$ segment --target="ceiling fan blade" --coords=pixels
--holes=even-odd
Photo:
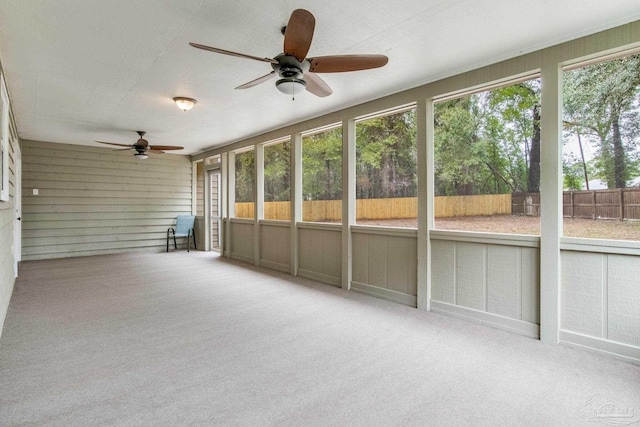
[[[306,90],[311,93],[319,97],[325,97],[332,94],[332,90],[324,80],[317,75],[313,73],[308,73],[304,75],[304,79],[306,83]]]
[[[132,148],[134,147],[130,144],[125,144],[115,143],[99,141],[95,141],[95,142],[105,144],[117,146],[128,147],[128,148]]]
[[[232,56],[249,59],[265,62],[273,64],[278,64],[278,61],[268,58],[262,58],[255,56],[240,53],[208,46],[195,43],[188,43],[193,47],[204,50],[216,53]]]
[[[184,149],[184,147],[178,146],[166,146],[158,145],[154,145],[152,146],[148,146],[148,149],[151,150],[180,150]]]
[[[150,152],[158,154],[164,154],[165,152],[161,150],[155,149],[149,149],[148,152]]]
[[[134,147],[130,147],[129,148],[117,149],[112,150],[114,151],[126,151],[134,149]]]
[[[244,89],[252,87],[268,80],[274,77],[275,75],[275,70],[270,73],[253,80],[239,86],[234,89]]]
[[[374,54],[372,55],[345,55],[325,56],[308,59],[311,65],[309,71],[317,73],[330,73],[356,71],[382,67],[388,63],[388,56]]]
[[[311,13],[303,9],[295,9],[292,13],[286,28],[284,38],[284,54],[296,57],[300,62],[305,59],[310,47],[314,33],[315,23],[315,18]]]

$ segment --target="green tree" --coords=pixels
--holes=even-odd
[[[235,188],[235,198],[236,202],[255,202],[255,169],[254,152],[252,151],[245,152],[236,154],[235,159],[235,175],[236,179]]]
[[[323,132],[303,137],[302,161],[303,183],[303,196],[305,200],[338,200],[342,198],[342,132],[340,127]]]
[[[488,106],[491,114],[498,118],[497,125],[503,127],[500,143],[504,146],[503,152],[509,161],[509,175],[513,183],[513,191],[519,191],[538,192],[540,184],[540,145],[541,141],[540,128],[541,99],[540,95],[541,89],[540,79],[535,79],[488,91]],[[526,184],[521,181],[523,171],[526,175]]]
[[[264,199],[266,202],[277,201],[290,201],[290,141],[265,146],[264,151],[264,183],[265,187],[264,194]]]
[[[416,195],[417,187],[416,116],[414,109],[400,113],[370,119],[358,123],[356,127],[356,197],[363,198],[411,197]]]
[[[487,165],[488,154],[490,153],[480,136],[479,104],[477,95],[455,99],[437,104],[434,113],[435,131],[435,177],[436,195],[466,195],[479,194],[481,183],[488,181],[487,177],[491,175]]]
[[[563,82],[564,114],[565,127],[576,135],[588,135],[594,140],[597,148],[596,175],[605,180],[610,188],[625,188],[627,182],[637,171],[638,132],[640,84],[640,54],[626,57],[578,68],[565,73]]]
[[[582,189],[583,175],[584,172],[582,160],[578,160],[575,156],[564,156],[562,161],[563,177],[563,189],[578,191]]]
[[[531,80],[520,83],[437,104],[435,112],[435,148],[436,194],[445,195],[497,194],[513,192],[539,191],[540,175],[540,80]]]

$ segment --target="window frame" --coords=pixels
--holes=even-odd
[[[4,74],[0,74],[0,100],[1,104],[0,119],[0,151],[1,161],[0,172],[1,176],[0,185],[0,201],[5,202],[9,201],[9,133],[9,101],[4,76]]]

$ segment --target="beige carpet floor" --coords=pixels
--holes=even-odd
[[[595,426],[613,420],[609,412],[632,415],[623,420],[640,425],[640,367],[610,357],[570,347],[549,345],[511,333],[404,306],[198,252],[177,252],[154,254],[140,253],[26,262],[22,263],[0,342],[0,426],[34,425],[71,426],[109,425],[132,426],[222,425],[226,426]]]

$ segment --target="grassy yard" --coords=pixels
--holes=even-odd
[[[482,216],[447,218],[436,218],[434,227],[438,230],[457,230],[496,233],[539,235],[540,231],[540,219],[536,217],[501,215],[495,216]],[[564,237],[594,238],[618,240],[631,240],[640,241],[640,221],[625,221],[578,219],[564,218],[563,223]],[[359,220],[357,224],[417,228],[417,219],[396,219],[394,220]]]

